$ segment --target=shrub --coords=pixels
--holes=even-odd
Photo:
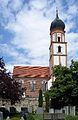
[[[29,114],[31,115],[28,115],[27,120],[35,120],[33,116],[34,115]]]
[[[11,118],[11,120],[18,120],[20,119],[16,117],[12,117],[14,118]]]

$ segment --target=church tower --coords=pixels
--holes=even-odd
[[[60,65],[61,64],[63,66],[67,66],[67,42],[65,40],[65,26],[64,22],[60,19],[59,18],[58,14],[58,10],[56,10],[56,17],[52,23],[51,22],[50,31],[50,37],[51,41],[49,49],[50,53],[49,63],[50,71],[50,77],[52,80],[53,81],[54,80],[53,73],[53,67],[56,65]]]

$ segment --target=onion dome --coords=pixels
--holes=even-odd
[[[63,21],[60,19],[59,20],[58,14],[58,10],[56,10],[56,17],[52,23],[51,22],[50,31],[51,31],[56,28],[59,28],[63,30],[65,29],[65,25]]]

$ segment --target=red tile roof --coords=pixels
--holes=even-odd
[[[16,77],[25,77],[38,78],[49,78],[49,67],[44,67],[36,66],[38,67],[24,66],[25,67],[21,66],[14,66],[13,72],[13,76]]]

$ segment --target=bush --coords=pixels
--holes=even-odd
[[[43,115],[39,114],[34,114],[33,117],[35,120],[43,120]]]
[[[35,120],[33,116],[34,115],[29,114],[31,115],[28,115],[27,120]]]
[[[11,118],[11,120],[18,120],[20,119],[16,117],[12,117],[14,118]]]
[[[11,120],[20,120],[20,115],[21,114],[17,113],[13,115],[10,115]]]

